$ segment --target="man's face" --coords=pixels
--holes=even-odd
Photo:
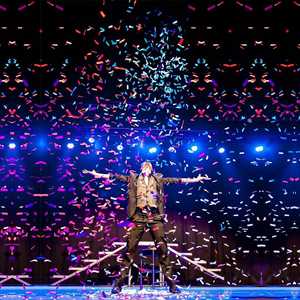
[[[149,176],[151,174],[152,170],[151,166],[147,164],[143,166],[142,167],[142,174],[145,176]]]

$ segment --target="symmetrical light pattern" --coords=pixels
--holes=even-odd
[[[192,253],[192,257],[207,267],[220,269],[226,284],[262,284],[271,283],[293,285],[299,284],[300,258],[299,228],[300,156],[299,141],[300,101],[299,56],[300,44],[295,20],[300,8],[299,2],[267,1],[258,5],[253,1],[158,1],[135,0],[121,1],[95,1],[94,6],[80,1],[76,4],[60,1],[24,1],[16,5],[8,2],[0,5],[0,15],[7,23],[0,27],[2,55],[0,65],[0,217],[0,252],[0,274],[28,274],[32,282],[41,283],[52,281],[54,275],[68,274],[70,267],[79,267],[88,259],[97,258],[99,251],[110,250],[113,242],[123,240],[127,228],[131,225],[126,218],[127,185],[114,181],[96,179],[80,171],[84,169],[128,174],[130,170],[139,170],[141,162],[147,159],[165,176],[186,177],[208,174],[213,180],[200,184],[166,186],[168,218],[166,229],[168,241],[180,243],[179,251]],[[181,283],[206,284],[220,283],[173,257],[175,274]],[[118,268],[114,258],[76,278],[76,282],[109,282]],[[18,26],[10,25],[11,14],[23,23]],[[278,25],[272,17],[289,12]],[[227,15],[230,19],[219,26],[216,20]],[[85,20],[84,15],[94,16]]]

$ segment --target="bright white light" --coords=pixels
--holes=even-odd
[[[10,149],[12,150],[16,148],[16,144],[12,142],[8,144],[9,149]]]
[[[117,150],[122,151],[124,147],[122,146],[124,145],[120,144],[117,146]]]
[[[149,148],[148,152],[149,150],[149,153],[153,154],[157,152],[157,148],[156,147],[153,147]]]
[[[258,145],[255,149],[256,152],[260,152],[264,151],[264,148],[261,144],[259,147]]]
[[[69,149],[73,149],[74,147],[74,143],[70,142],[68,143],[67,144],[67,148]]]
[[[225,152],[225,148],[221,147],[220,147],[218,151],[218,152],[222,154],[223,153]]]
[[[198,151],[198,149],[199,149],[197,145],[192,145],[192,147],[191,145],[189,149],[188,147],[188,152],[190,153],[194,153]]]

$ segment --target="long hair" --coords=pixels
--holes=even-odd
[[[141,169],[142,169],[146,166],[150,166],[148,167],[152,170],[150,171],[153,171],[153,167],[151,162],[149,161],[144,161],[141,165]]]
[[[153,169],[152,163],[149,161],[144,161],[141,165],[141,171],[139,175],[143,174],[142,173],[142,169],[147,166],[149,167],[151,171],[150,174],[151,175],[153,175],[154,170]]]

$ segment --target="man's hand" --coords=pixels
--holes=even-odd
[[[203,183],[204,180],[210,180],[212,179],[207,176],[208,175],[202,176],[200,174],[196,177],[192,178],[184,178],[183,181],[185,183],[192,183],[199,182]]]
[[[98,174],[95,170],[90,171],[86,169],[85,169],[81,171],[83,172],[81,173],[85,174],[89,174],[94,175],[94,176]]]
[[[96,178],[104,178],[108,179],[109,178],[109,174],[104,174],[98,173],[94,170],[90,171],[86,169],[82,170],[82,173],[85,174],[90,174],[94,176]]]
[[[81,173],[86,174],[90,174],[92,172],[86,169],[85,169],[81,171],[83,172]]]
[[[209,178],[207,174],[205,176],[201,176],[200,173],[196,178],[197,181],[195,182],[199,182],[203,183],[203,181],[207,180],[211,180],[210,176]]]

